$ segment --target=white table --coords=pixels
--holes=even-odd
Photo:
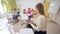
[[[19,34],[34,34],[33,30],[29,28],[24,28],[20,30]]]
[[[7,18],[1,18],[0,21],[0,34],[10,34],[10,33],[7,26],[8,25],[8,21]]]

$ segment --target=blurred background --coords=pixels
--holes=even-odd
[[[11,31],[9,30],[9,27],[6,30],[4,30],[6,27],[5,26],[6,24],[5,22],[3,23],[3,21],[5,21],[5,18],[8,18],[6,17],[6,14],[10,13],[10,12],[18,12],[19,10],[20,14],[22,14],[23,13],[23,9],[26,9],[27,10],[28,8],[31,8],[31,10],[35,8],[35,6],[37,3],[42,3],[44,5],[44,12],[46,17],[48,17],[48,24],[47,24],[47,34],[60,34],[60,0],[0,0],[0,22],[2,24],[2,26],[0,26],[1,28],[0,29],[1,31],[0,31],[0,34],[3,34],[3,32],[7,33],[8,31]],[[18,28],[19,25],[18,25],[19,23],[18,24],[17,23],[15,25],[12,25],[10,24],[10,26],[13,26],[14,27],[14,26]],[[17,11],[14,11],[13,9],[17,10]],[[2,22],[1,22],[1,19],[3,19]],[[3,24],[5,23],[5,25],[3,26]],[[3,31],[1,29],[4,28]],[[26,16],[23,16],[23,18]],[[8,32],[12,34],[11,32]],[[8,19],[6,19],[7,20],[9,21]],[[12,9],[13,11],[11,11]],[[11,16],[9,16],[10,18]],[[8,31],[7,30],[8,29]],[[13,20],[12,20],[13,21]],[[13,22],[14,23],[14,22]],[[17,25],[17,26],[16,26]],[[5,27],[5,28],[4,27]],[[16,29],[17,30],[17,29]],[[7,31],[7,32],[6,31]],[[16,34],[16,33],[15,33]]]

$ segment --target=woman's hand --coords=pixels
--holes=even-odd
[[[33,24],[33,22],[34,21],[30,20],[29,19],[28,24]]]

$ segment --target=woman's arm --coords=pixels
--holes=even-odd
[[[37,21],[37,26],[33,25],[35,24],[30,23],[30,24],[33,28],[34,29],[37,31],[38,31],[44,27],[45,25],[45,21],[42,17],[38,23]]]

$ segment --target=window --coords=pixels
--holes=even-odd
[[[1,0],[0,1],[0,14],[4,14],[4,13],[2,5]]]

